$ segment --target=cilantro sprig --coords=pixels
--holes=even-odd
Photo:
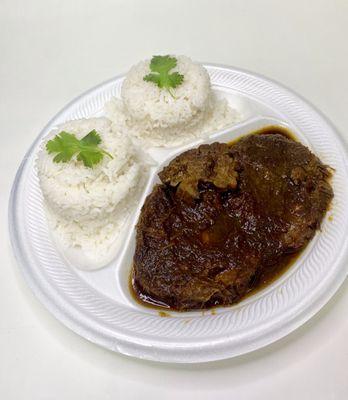
[[[82,161],[85,166],[91,168],[102,160],[105,154],[106,155],[111,158],[113,158],[111,154],[97,146],[102,142],[99,134],[94,129],[80,140],[73,134],[63,131],[47,142],[46,147],[49,154],[53,153],[57,153],[52,160],[57,163],[62,162],[67,162],[71,160],[74,155],[78,161]]]
[[[184,75],[174,72],[170,73],[171,70],[176,67],[177,63],[177,59],[168,55],[164,56],[153,56],[150,63],[150,68],[151,72],[142,79],[148,82],[152,82],[158,85],[158,87],[167,89],[173,98],[174,96],[171,89],[175,88],[181,84],[184,79]]]

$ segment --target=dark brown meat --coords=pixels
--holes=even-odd
[[[263,213],[274,218],[278,218],[285,230],[284,234],[279,237],[283,249],[288,252],[299,249],[310,240],[320,225],[321,221],[333,195],[332,189],[328,181],[330,173],[327,167],[312,153],[303,145],[278,134],[266,134],[262,135],[250,135],[245,139],[241,140],[231,149],[236,160],[241,175],[240,182],[240,192],[250,192],[253,198],[263,210]]]
[[[254,134],[242,139],[232,146],[216,143],[185,152],[170,163],[159,175],[163,183],[156,186],[144,204],[137,228],[136,248],[134,258],[133,285],[138,296],[144,300],[150,300],[177,310],[202,309],[218,305],[229,305],[239,300],[253,288],[264,271],[281,263],[287,254],[301,250],[313,236],[321,221],[333,195],[328,179],[329,175],[328,169],[306,147],[279,134]]]
[[[214,143],[210,145],[202,145],[197,149],[189,150],[176,157],[172,162],[159,173],[161,181],[172,186],[178,186],[178,191],[182,190],[193,197],[199,197],[198,186],[198,182],[210,182],[220,189],[236,188],[237,184],[237,174],[235,170],[235,163],[231,153],[231,149],[227,144],[221,143]]]

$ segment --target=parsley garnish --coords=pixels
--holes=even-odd
[[[91,168],[102,160],[105,154],[106,155],[113,159],[112,155],[97,146],[101,143],[101,139],[98,133],[94,129],[81,139],[77,139],[75,135],[64,131],[61,132],[51,140],[47,142],[46,147],[48,153],[57,153],[53,159],[54,162],[67,162],[71,160],[74,155],[77,155],[77,160],[82,161],[85,166]]]
[[[152,72],[142,78],[148,82],[152,82],[158,85],[158,87],[167,89],[170,94],[174,97],[171,91],[172,88],[176,88],[178,86],[183,82],[184,76],[177,72],[169,73],[169,71],[176,67],[177,63],[177,59],[168,55],[164,56],[153,56],[150,63],[150,69]]]

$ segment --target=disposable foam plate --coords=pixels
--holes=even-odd
[[[334,127],[316,110],[300,97],[277,83],[255,74],[228,67],[206,65],[215,91],[242,110],[243,122],[223,131],[212,133],[208,138],[180,147],[169,149],[149,149],[149,154],[157,163],[151,169],[140,201],[123,232],[122,247],[113,261],[105,268],[90,272],[79,270],[65,261],[52,241],[43,208],[43,201],[35,168],[35,161],[40,144],[52,128],[68,120],[101,115],[104,103],[113,96],[119,97],[123,76],[119,76],[88,91],[70,103],[49,122],[32,145],[19,168],[13,185],[9,207],[9,224],[12,246],[20,268],[28,284],[39,299],[57,319],[85,338],[111,350],[139,358],[167,362],[187,363],[204,362],[233,357],[265,346],[288,334],[314,315],[332,297],[347,275],[348,208],[348,174],[346,149]],[[134,248],[134,229],[143,201],[157,179],[157,172],[176,155],[189,148],[215,141],[226,142],[268,125],[279,125],[287,127],[325,163],[334,168],[332,183],[335,197],[320,230],[290,269],[271,285],[231,307],[214,309],[215,311],[178,313],[168,311],[169,317],[160,316],[158,310],[139,305],[129,293],[128,283]]]

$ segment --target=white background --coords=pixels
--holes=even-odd
[[[284,339],[259,351],[227,361],[197,365],[168,365],[136,360],[112,353],[87,342],[57,322],[35,299],[20,276],[11,252],[7,230],[7,205],[9,192],[16,170],[28,147],[48,120],[69,101],[87,89],[126,70],[137,61],[155,54],[175,53],[188,55],[196,60],[228,64],[258,72],[279,81],[297,91],[324,112],[348,141],[348,0],[275,0],[271,1],[183,0],[113,0],[48,0],[20,1],[0,0],[0,304],[0,400],[43,399],[103,399],[278,399],[348,399],[348,286],[347,281],[326,307],[308,323]]]

